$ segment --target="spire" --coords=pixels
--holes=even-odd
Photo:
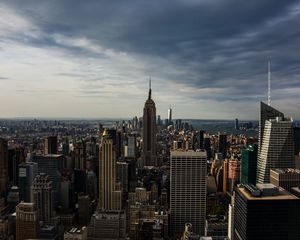
[[[271,82],[269,81],[271,81],[270,77],[271,79],[270,66],[270,61],[268,61],[268,104],[270,107],[271,103],[271,91],[270,87],[272,86],[270,86]]]
[[[148,99],[151,99],[151,76],[149,76],[149,92]]]

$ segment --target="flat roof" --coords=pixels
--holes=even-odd
[[[204,157],[206,158],[207,156],[206,151],[202,151],[186,150],[171,150],[171,156],[187,156]]]
[[[295,200],[300,199],[287,191],[280,187],[279,188],[279,193],[278,195],[270,196],[264,196],[256,197],[252,196],[252,194],[247,190],[243,187],[239,187],[240,192],[247,198],[247,200],[282,200]]]

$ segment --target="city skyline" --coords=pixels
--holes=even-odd
[[[268,61],[271,60],[271,94],[272,106],[279,109],[284,109],[287,116],[300,119],[298,94],[299,90],[300,62],[297,57],[298,25],[300,14],[300,1],[253,1],[242,5],[233,0],[224,2],[218,1],[174,1],[171,5],[166,2],[149,1],[134,1],[123,3],[114,3],[110,1],[91,1],[87,4],[81,1],[58,1],[44,2],[31,0],[26,2],[15,0],[0,2],[0,39],[0,85],[1,117],[6,118],[18,117],[43,118],[129,118],[142,115],[141,109],[147,95],[148,75],[152,77],[153,98],[157,105],[157,112],[164,120],[167,116],[168,105],[172,105],[174,118],[213,119],[231,119],[236,117],[242,120],[250,119],[257,120],[259,115],[257,108],[260,101],[267,102],[268,78]]]

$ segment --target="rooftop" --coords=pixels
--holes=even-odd
[[[247,198],[247,200],[283,200],[295,200],[300,199],[287,191],[280,187],[278,189],[278,193],[277,195],[267,196],[254,196],[244,187],[242,186],[238,187],[238,188],[243,195]]]
[[[206,153],[205,151],[201,151],[187,150],[183,150],[177,149],[179,150],[171,150],[171,156],[191,156],[202,157],[206,157]]]

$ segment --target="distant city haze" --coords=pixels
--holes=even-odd
[[[268,61],[271,61],[271,103],[275,108],[284,109],[286,116],[291,116],[295,119],[300,119],[300,75],[299,40],[300,1],[256,0],[241,3],[235,0],[220,1],[196,0],[152,1],[83,1],[79,0],[67,1],[10,0],[0,2],[0,118],[24,117],[37,118],[129,118],[135,116],[141,117],[148,90],[148,80],[151,75],[152,82],[152,97],[156,104],[156,112],[164,121],[168,116],[168,109],[171,104],[173,119],[224,119],[257,120],[259,115],[258,108],[260,101],[267,101],[268,77]]]

